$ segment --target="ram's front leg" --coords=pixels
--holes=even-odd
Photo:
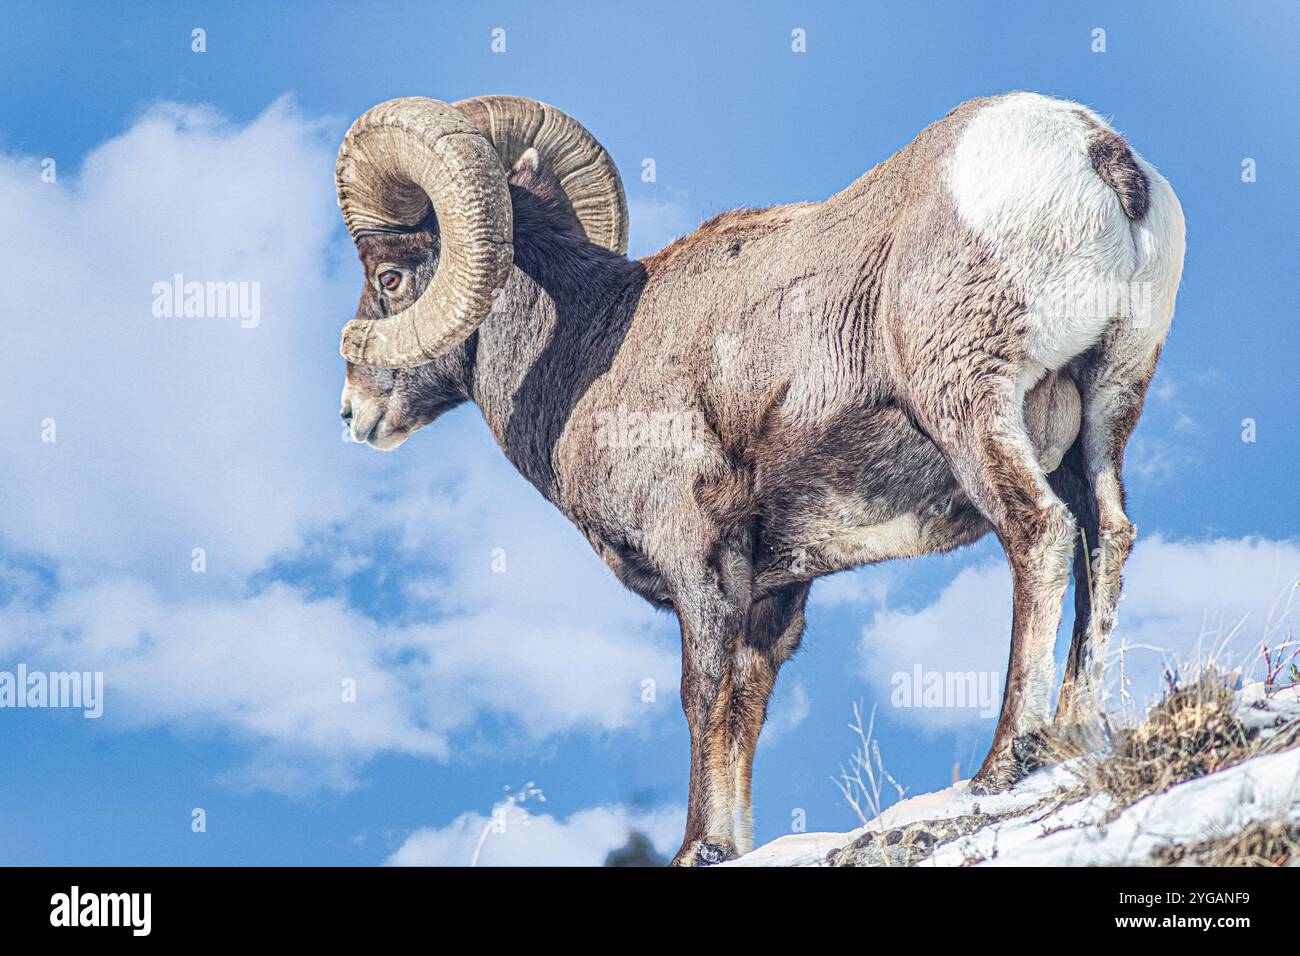
[[[751,785],[755,752],[779,669],[799,646],[804,628],[804,607],[811,583],[804,582],[791,585],[755,600],[751,605],[744,637],[733,654],[726,705],[728,763],[734,795],[735,843],[740,854],[748,853],[753,847]]]
[[[710,600],[705,607],[678,607],[682,636],[681,702],[689,725],[691,740],[691,771],[685,838],[672,864],[679,866],[712,865],[738,856],[735,826],[735,790],[729,764],[728,731],[728,702],[733,696],[733,650],[743,625],[740,613],[717,600]]]
[[[741,551],[726,549],[702,551],[707,557],[691,565],[696,570],[674,588],[682,636],[681,699],[691,733],[691,773],[685,838],[673,864],[681,866],[710,865],[737,857],[747,841],[748,779],[755,745],[776,670],[764,661],[754,661],[743,655],[751,607],[752,568]]]
[[[755,751],[779,667],[797,648],[804,628],[803,609],[810,585],[801,582],[752,602],[746,614],[732,603],[723,602],[718,628],[700,630],[721,635],[723,640],[690,641],[684,627],[684,659],[682,697],[692,732],[692,774],[686,838],[675,862],[680,865],[707,865],[747,853],[752,847],[751,783]],[[720,649],[725,655],[720,661],[716,655]]]

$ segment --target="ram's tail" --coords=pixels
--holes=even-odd
[[[1123,137],[1109,128],[1101,127],[1093,131],[1089,137],[1087,146],[1089,158],[1099,177],[1117,194],[1124,212],[1131,221],[1140,222],[1146,215],[1150,207],[1150,183]]]

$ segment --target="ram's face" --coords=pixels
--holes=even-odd
[[[459,383],[449,379],[450,362],[433,361],[413,368],[386,368],[348,362],[340,412],[353,440],[383,451],[395,449],[417,430],[428,424],[462,397]],[[359,239],[358,248],[365,279],[355,320],[372,322],[399,313],[416,301],[437,271],[439,248],[437,231],[435,227],[409,233],[369,235]]]
[[[353,439],[389,451],[445,410],[466,399],[472,336],[493,308],[513,269],[513,209],[506,171],[519,162],[536,174],[545,163],[555,185],[554,203],[571,211],[588,237],[620,252],[626,249],[626,203],[617,171],[605,150],[576,121],[552,107],[519,97],[489,96],[450,104],[419,97],[391,100],[370,109],[353,124],[340,147],[335,173],[340,208],[364,268],[364,287],[355,317],[344,326],[339,349],[348,363],[341,413]]]

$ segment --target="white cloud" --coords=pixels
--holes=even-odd
[[[28,610],[14,604],[0,611],[0,620],[10,639],[1,646],[8,656],[46,661],[63,668],[105,672],[105,724],[133,726],[162,722],[191,727],[223,726],[256,741],[272,741],[325,756],[345,757],[385,748],[444,757],[447,743],[434,726],[421,726],[415,705],[421,678],[418,668],[394,664],[399,652],[418,642],[400,629],[386,630],[334,599],[314,602],[279,584],[250,599],[167,603],[146,585],[130,580],[113,580],[59,594],[47,607]],[[357,703],[344,703],[343,680],[355,681]]]
[[[1151,484],[1162,484],[1173,478],[1175,474],[1186,471],[1199,464],[1199,459],[1187,449],[1181,437],[1196,431],[1195,427],[1187,427],[1183,422],[1184,416],[1178,416],[1172,424],[1165,426],[1157,424],[1145,429],[1140,429],[1134,436],[1126,452],[1126,472],[1138,480]]]
[[[1118,626],[1110,645],[1109,684],[1118,680],[1119,666],[1113,662],[1120,646],[1128,645],[1123,667],[1133,696],[1140,703],[1159,691],[1164,660],[1185,661],[1201,658],[1215,650],[1236,624],[1243,623],[1238,634],[1218,658],[1231,667],[1252,661],[1257,643],[1289,613],[1300,568],[1300,543],[1250,538],[1181,543],[1153,536],[1140,539],[1127,565]],[[1011,587],[1009,574],[1003,562],[986,562],[962,569],[932,603],[918,609],[882,609],[864,629],[860,649],[863,675],[870,681],[882,708],[889,706],[892,676],[911,673],[918,664],[924,672],[995,672],[1004,679],[1010,636]],[[891,715],[934,730],[964,726],[979,719],[976,708],[916,707],[889,711]],[[1070,639],[1064,625],[1058,644]]]
[[[1002,563],[985,563],[962,569],[934,602],[918,610],[884,608],[878,611],[863,632],[861,651],[864,673],[873,686],[882,711],[889,706],[894,674],[912,675],[918,663],[924,673],[938,672],[981,673],[995,672],[1004,676],[1010,626],[1011,591],[1009,574]],[[912,708],[890,711],[890,715],[910,720],[933,729],[956,726],[978,719],[978,708]]]
[[[65,576],[97,578],[110,571],[131,571],[166,585],[189,573],[191,548],[207,548],[210,581],[237,582],[311,523],[344,515],[361,468],[338,439],[337,403],[342,367],[335,343],[357,283],[354,274],[334,275],[330,257],[342,253],[330,175],[336,131],[281,100],[246,126],[230,125],[209,109],[171,105],[156,106],[124,133],[89,153],[75,179],[67,162],[57,183],[42,183],[34,160],[0,160],[0,200],[8,214],[0,254],[15,280],[0,285],[0,314],[6,315],[6,415],[0,429],[7,451],[7,495],[23,507],[4,509],[3,532],[13,546],[58,558]],[[257,328],[241,328],[238,318],[155,318],[152,287],[180,273],[190,280],[260,282],[261,320]],[[41,442],[42,421],[55,420],[57,442]]]
[[[685,812],[680,808],[665,808],[653,811],[637,811],[618,804],[581,810],[564,819],[528,811],[526,807],[499,802],[493,818],[467,811],[442,829],[424,828],[413,832],[385,862],[394,866],[465,866],[476,858],[479,866],[601,866],[610,852],[624,845],[633,830],[644,833],[662,856],[670,856],[677,850],[685,824]]]
[[[1197,447],[1188,440],[1200,430],[1199,418],[1192,405],[1184,396],[1185,389],[1175,376],[1182,374],[1162,365],[1150,391],[1151,401],[1147,404],[1142,420],[1131,441],[1125,457],[1126,471],[1136,481],[1156,485],[1168,482],[1174,475],[1199,465]],[[1193,377],[1194,390],[1203,391],[1212,379],[1200,374]]]
[[[285,791],[352,785],[357,766],[381,750],[449,759],[452,738],[489,713],[509,725],[513,742],[528,745],[565,730],[636,730],[662,719],[676,719],[677,660],[670,643],[649,626],[650,611],[631,606],[613,582],[597,581],[579,614],[560,599],[552,610],[528,589],[563,591],[567,577],[584,578],[583,563],[530,564],[518,555],[513,569],[497,578],[498,594],[474,600],[478,579],[492,572],[454,564],[447,588],[464,594],[453,617],[426,616],[431,623],[400,624],[373,620],[336,597],[313,599],[280,582],[248,597],[170,599],[137,579],[119,578],[61,591],[45,602],[33,598],[34,584],[0,611],[0,655],[51,668],[105,672],[105,727],[124,728],[162,724],[185,730],[226,730],[254,745],[245,784]],[[643,682],[650,679],[659,689],[654,703],[643,703]],[[355,702],[343,702],[344,681],[355,682]]]
[[[1118,633],[1129,646],[1162,648],[1178,664],[1215,654],[1222,665],[1231,667],[1252,665],[1259,642],[1267,636],[1274,643],[1285,638],[1286,623],[1293,620],[1300,570],[1300,542],[1251,538],[1202,541],[1168,541],[1157,535],[1139,543],[1126,567],[1125,596],[1120,605]],[[1134,650],[1125,662],[1139,700],[1145,691],[1156,690],[1164,659],[1159,652]]]

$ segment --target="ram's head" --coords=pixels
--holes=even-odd
[[[426,98],[400,98],[375,106],[355,121],[341,145],[336,168],[337,197],[348,229],[358,249],[365,281],[356,315],[343,329],[340,351],[348,363],[341,413],[354,439],[383,450],[393,449],[448,408],[467,398],[469,351],[463,346],[488,316],[512,274],[516,243],[529,241],[516,233],[511,192],[517,174],[544,170],[590,241],[621,253],[627,248],[627,211],[621,180],[609,155],[582,125],[555,108],[523,97],[486,96],[449,104]]]

